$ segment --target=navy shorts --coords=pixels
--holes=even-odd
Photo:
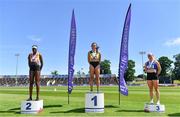
[[[147,80],[159,80],[157,74],[155,73],[147,73]]]

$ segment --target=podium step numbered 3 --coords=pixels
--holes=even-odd
[[[43,109],[43,100],[38,100],[40,101],[22,101],[21,104],[21,113],[24,114],[35,114],[41,112]]]
[[[147,112],[165,112],[165,105],[159,105],[146,103],[144,107],[144,111]]]

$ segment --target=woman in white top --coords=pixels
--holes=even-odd
[[[149,89],[150,101],[151,99],[150,103],[154,103],[153,100],[153,88],[155,89],[157,101],[157,104],[160,104],[160,94],[158,84],[159,86],[159,81],[158,77],[161,72],[161,68],[160,63],[156,60],[155,59],[154,55],[151,53],[148,54],[148,59],[149,59],[145,64],[145,71],[147,74],[147,82]]]

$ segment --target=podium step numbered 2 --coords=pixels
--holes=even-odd
[[[21,104],[21,113],[24,114],[36,114],[42,111],[43,109],[43,100],[38,100],[40,101],[22,101]]]

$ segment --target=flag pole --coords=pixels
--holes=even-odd
[[[69,96],[69,92],[68,94],[68,105],[70,101],[69,98],[70,100]]]
[[[70,101],[69,98],[70,94],[69,96],[69,88],[67,94],[68,92],[68,105]],[[69,74],[68,76],[68,88],[69,86]]]
[[[128,90],[124,77],[125,70],[127,69],[128,65],[128,48],[129,32],[130,25],[131,15],[131,4],[130,4],[127,11],[124,24],[122,36],[120,50],[120,54],[119,69],[118,75],[119,79],[119,106],[120,104],[121,98],[120,94],[121,95],[120,93],[122,93],[122,94],[127,96],[128,94]]]
[[[120,91],[119,93],[119,106],[120,104]]]
[[[76,45],[76,26],[74,12],[74,8],[72,12],[71,26],[70,33],[69,47],[69,51],[68,66],[68,84],[67,82],[68,88],[68,105],[70,102],[70,95],[73,89],[73,85],[74,71],[74,60]]]
[[[119,106],[120,104],[120,84],[119,86]],[[119,78],[119,85],[120,83],[120,76]]]

